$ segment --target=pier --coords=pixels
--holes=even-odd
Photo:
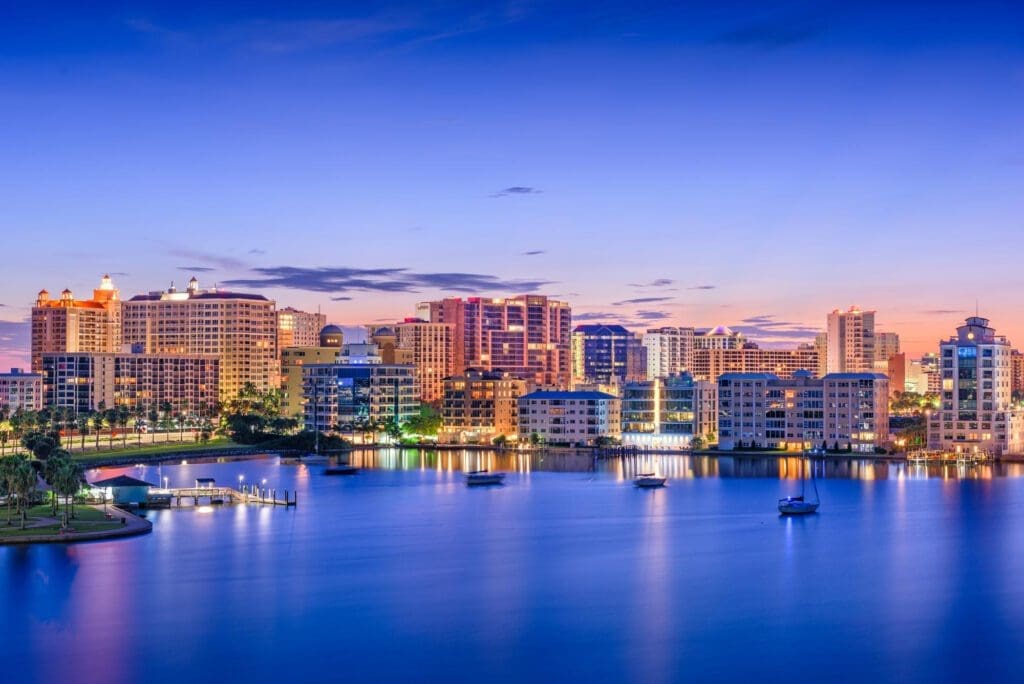
[[[986,463],[992,461],[993,457],[985,451],[969,452],[953,452],[938,450],[918,450],[907,454],[907,462],[914,464],[946,464],[969,465]]]
[[[283,490],[283,497],[279,497],[276,489],[244,485],[239,489],[223,486],[199,486],[179,488],[172,488],[152,491],[149,498],[149,506],[179,506],[191,499],[192,505],[197,506],[204,501],[209,504],[255,504],[291,507],[297,505],[297,493],[293,491]]]

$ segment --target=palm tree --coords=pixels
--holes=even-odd
[[[15,465],[13,481],[13,490],[17,497],[18,501],[18,511],[21,517],[21,529],[25,529],[27,520],[27,511],[30,498],[36,487],[37,478],[35,470],[27,459],[22,459]]]
[[[103,413],[101,411],[97,411],[92,414],[91,420],[93,429],[95,434],[95,446],[96,450],[99,450],[99,439],[105,420]]]
[[[63,496],[65,500],[65,510],[64,525],[66,526],[68,520],[75,517],[74,504],[74,498],[81,488],[82,475],[80,466],[70,459],[64,459],[57,469],[55,481],[52,485],[57,493]]]
[[[16,471],[20,462],[25,457],[18,455],[14,455],[0,459],[0,482],[3,486],[3,490],[7,495],[7,524],[11,525],[11,505],[14,500]]]
[[[75,421],[77,429],[79,430],[81,442],[81,448],[84,452],[85,444],[85,436],[90,422],[88,414],[84,413],[80,413],[77,417]]]

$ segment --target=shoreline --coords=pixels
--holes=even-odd
[[[31,544],[53,544],[86,542],[138,536],[152,532],[153,524],[148,520],[116,506],[108,504],[108,509],[115,511],[126,519],[125,525],[108,530],[85,532],[71,532],[63,534],[33,535],[27,535],[8,538],[0,537],[0,546],[8,546]],[[99,505],[88,505],[94,510],[103,510]]]

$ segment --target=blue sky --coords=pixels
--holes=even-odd
[[[103,272],[111,272],[125,295],[183,282],[191,275],[241,289],[258,289],[286,305],[323,309],[331,319],[349,325],[408,316],[417,301],[445,294],[541,292],[569,298],[581,319],[647,325],[732,325],[777,345],[807,338],[833,308],[854,304],[879,310],[879,326],[899,331],[911,352],[932,349],[980,299],[980,307],[1010,339],[1024,340],[1018,302],[1024,190],[1024,7],[1016,3],[301,3],[117,3],[38,3],[0,9],[0,198],[5,267],[0,289],[0,359],[23,364],[27,308],[40,287],[88,292]]]

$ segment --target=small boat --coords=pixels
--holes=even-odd
[[[657,488],[665,486],[667,478],[658,476],[654,473],[644,473],[638,475],[634,480],[635,486],[642,488]]]
[[[469,486],[502,485],[505,478],[505,473],[492,473],[487,470],[479,470],[467,473],[466,484]]]
[[[338,464],[333,466],[328,466],[324,471],[324,475],[339,475],[344,476],[357,474],[360,469],[356,466],[348,464]]]
[[[803,462],[801,459],[801,496],[790,496],[778,500],[778,509],[781,515],[806,515],[816,513],[820,505],[820,499],[813,475],[813,468],[811,474],[811,479],[815,497],[813,501],[807,501],[805,498],[805,491],[806,479],[803,475]]]

